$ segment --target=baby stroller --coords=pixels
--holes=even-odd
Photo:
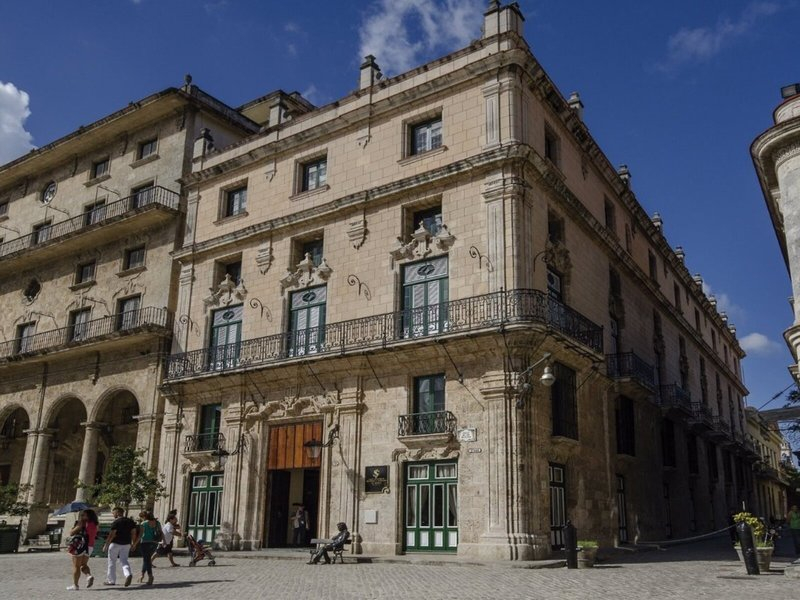
[[[204,547],[204,544],[202,540],[197,540],[190,534],[186,534],[186,539],[190,554],[190,559],[189,566],[195,566],[200,560],[209,559],[208,566],[215,566],[216,563],[214,557],[209,548]]]

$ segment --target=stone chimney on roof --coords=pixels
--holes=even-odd
[[[568,106],[575,111],[576,114],[579,119],[583,120],[583,111],[584,105],[582,102],[578,92],[572,92],[567,102]]]
[[[488,38],[501,33],[512,31],[521,36],[523,35],[523,26],[524,18],[517,3],[513,2],[506,6],[502,6],[498,0],[491,0],[484,15],[483,38]]]
[[[274,99],[270,106],[268,126],[273,127],[278,125],[287,120],[287,108],[282,96],[279,96]]]
[[[376,58],[372,55],[367,55],[360,67],[360,80],[359,89],[365,89],[376,84],[383,76],[377,63]]]
[[[193,150],[193,158],[196,159],[206,156],[207,154],[215,149],[214,141],[209,128],[202,128],[199,135],[195,140]]]

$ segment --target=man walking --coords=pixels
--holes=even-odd
[[[793,541],[795,554],[800,556],[800,512],[798,509],[797,505],[792,505],[787,515],[787,520],[791,536]]]
[[[132,578],[132,572],[129,562],[129,554],[132,548],[135,548],[138,542],[138,528],[133,520],[124,515],[124,510],[116,506],[112,513],[115,519],[112,524],[109,534],[102,550],[108,554],[107,578],[104,585],[116,585],[116,563],[119,559],[125,578],[125,588],[130,585]]]

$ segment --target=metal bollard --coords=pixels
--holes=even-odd
[[[760,575],[760,570],[758,564],[751,528],[746,522],[740,522],[736,528],[747,572],[750,575]]]
[[[568,569],[578,569],[577,552],[577,533],[576,529],[568,519],[562,529],[565,549],[566,551],[566,561]]]

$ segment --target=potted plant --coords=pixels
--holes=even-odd
[[[599,545],[596,540],[580,540],[577,542],[578,552],[578,568],[589,568],[593,567],[596,560]]]
[[[31,486],[29,485],[8,484],[0,486],[0,514],[12,516],[24,516],[28,514],[29,510],[29,505],[22,499]],[[18,525],[9,525],[4,521],[0,521],[0,553],[13,552],[17,552],[21,530],[21,523]]]
[[[768,572],[774,548],[773,537],[774,531],[767,529],[762,520],[748,512],[741,512],[733,516],[734,522],[738,524],[744,522],[751,528],[759,569],[762,572]],[[735,548],[739,556],[740,560],[744,560],[741,544],[737,541]]]

